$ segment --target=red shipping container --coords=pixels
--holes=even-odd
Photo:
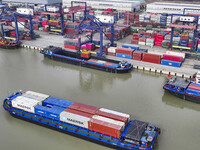
[[[133,40],[139,40],[139,37],[133,37]]]
[[[72,49],[76,50],[76,46],[70,45],[66,45],[65,43],[64,48],[71,49]]]
[[[142,53],[137,52],[133,52],[132,60],[133,58],[133,60],[137,60],[141,61],[142,57]]]
[[[134,44],[138,44],[138,40],[132,40],[131,43]]]
[[[138,37],[139,39],[140,35],[139,33],[138,33],[133,33],[133,37]]]
[[[31,40],[31,37],[26,36],[24,39],[27,40]]]
[[[133,49],[123,48],[117,48],[116,51],[116,53],[118,53],[130,55],[132,56],[133,51],[135,51]]]
[[[11,32],[11,36],[16,37],[16,33],[17,32],[13,31]]]
[[[107,55],[114,56],[116,56],[116,54],[111,52],[108,52]]]
[[[108,118],[119,121],[124,122],[126,123],[128,120],[128,118],[126,117],[121,116],[114,114],[113,114],[99,110],[96,112],[96,115],[102,116]],[[112,64],[113,66],[113,63]]]
[[[162,42],[157,42],[156,40],[155,45],[156,46],[162,46]]]
[[[188,89],[193,89],[199,91],[200,91],[200,85],[192,84],[191,83],[188,87]]]
[[[161,31],[164,32],[165,32],[169,34],[171,31],[165,30]]]
[[[146,31],[139,30],[138,33],[140,34],[144,34],[145,32]]]
[[[70,28],[66,28],[65,31],[66,34],[72,33],[74,30],[75,29]]]
[[[181,36],[180,39],[183,40],[189,40],[189,36]]]
[[[142,61],[149,62],[153,63],[160,64],[161,59],[161,55],[154,54],[148,53],[143,53],[143,56]]]
[[[162,42],[164,40],[160,38],[156,38],[155,41],[158,42]]]
[[[158,35],[157,33],[156,38],[160,39],[164,39],[165,35],[159,34]]]
[[[104,65],[113,66],[115,64],[110,62],[106,62],[106,63],[104,63]],[[98,112],[98,111],[97,111]],[[98,113],[97,113],[98,114]]]
[[[81,53],[81,57],[86,58],[90,58],[90,53]]]
[[[182,57],[170,55],[164,54],[163,57],[163,59],[168,60],[180,62],[184,61],[183,60],[183,58]]]
[[[121,126],[106,122],[92,118],[91,119],[88,123],[88,126],[89,130],[90,130],[101,133],[106,135],[111,136],[115,138],[120,138],[121,134],[121,131],[122,127]]]
[[[188,44],[188,47],[192,47],[192,44]]]
[[[64,110],[64,111],[68,112],[82,116],[90,118],[94,115],[87,113],[79,111],[72,109],[68,108]]]
[[[88,105],[75,102],[73,104],[68,107],[68,108],[73,109],[87,113],[93,114],[97,113],[95,112],[99,110],[99,109],[100,108]]]
[[[144,35],[147,36],[151,36],[151,33],[145,32]]]

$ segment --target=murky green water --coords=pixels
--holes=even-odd
[[[179,150],[200,149],[200,105],[178,99],[164,92],[162,88],[166,78],[150,73],[146,73],[135,71],[129,74],[113,74],[61,63],[46,59],[38,52],[24,49],[14,50],[0,50],[0,51],[0,103],[2,104],[4,98],[13,92],[20,90],[31,90],[51,95],[57,97],[87,104],[99,107],[103,107],[131,114],[132,118],[156,123],[160,127],[162,131],[157,144],[154,150]],[[0,106],[0,150],[40,150],[44,149],[53,150],[103,150],[110,149],[105,147],[65,134],[14,118]]]

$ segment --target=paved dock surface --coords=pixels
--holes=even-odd
[[[108,56],[106,57],[111,58],[117,60],[126,60],[132,63],[134,67],[140,66],[150,68],[154,68],[158,70],[162,70],[163,72],[168,71],[166,72],[171,72],[172,75],[175,71],[175,73],[184,74],[191,76],[196,72],[199,70],[193,68],[193,65],[196,64],[200,64],[200,61],[191,59],[186,59],[181,68],[172,67],[163,65],[145,62],[128,59],[120,58],[118,57]],[[50,34],[46,32],[36,31],[36,33],[40,34],[41,37],[36,39],[36,40],[27,41],[23,41],[23,44],[26,45],[38,47],[42,48],[46,47],[50,45],[56,46],[64,48],[64,40],[66,40],[63,36],[54,34]],[[148,49],[148,52],[150,53],[165,54],[167,50],[161,47],[153,47],[153,48],[146,46],[140,46],[140,48],[144,48]],[[129,44],[131,43],[132,35],[130,35],[125,38],[121,40],[117,41],[114,42],[117,43],[117,46],[120,47],[124,44]],[[94,35],[94,39],[99,39],[99,35],[98,33]],[[104,40],[104,43],[110,42],[108,40]]]

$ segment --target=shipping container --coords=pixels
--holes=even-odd
[[[99,108],[97,107],[92,106],[80,103],[74,102],[73,104],[68,107],[71,109],[75,109],[73,110],[81,111],[86,113],[95,114],[98,109],[99,111]]]
[[[106,135],[111,136],[115,138],[120,138],[122,131],[122,127],[118,125],[110,123],[96,119],[92,118],[91,119],[89,122],[88,127],[89,125],[89,130],[90,130],[101,133]]]
[[[47,95],[35,92],[31,91],[26,91],[22,96],[36,100],[41,102],[48,98],[50,96],[48,95]]]
[[[108,52],[112,53],[116,53],[116,47],[109,47],[108,50]]]
[[[166,51],[166,54],[175,56],[179,56],[183,58],[183,62],[185,58],[185,53],[172,51]]]
[[[122,48],[129,48],[134,50],[138,50],[139,48],[139,46],[130,44],[124,44],[123,43]]]
[[[119,53],[116,53],[116,56],[119,57],[128,59],[132,59],[132,55],[123,54]]]
[[[149,62],[153,63],[160,64],[161,59],[161,55],[154,54],[148,53],[143,53],[143,56],[142,61]]]
[[[60,113],[64,111],[66,109],[61,107],[55,106],[51,107],[51,108],[47,110],[47,117],[52,119],[59,120],[60,120]]]
[[[34,110],[35,108],[35,114],[37,115],[41,115],[47,117],[47,112],[48,112],[50,108],[45,106],[40,105],[36,105],[38,106],[35,106]]]
[[[118,112],[113,111],[106,109],[100,108],[102,109],[99,109],[96,113],[97,115],[105,117],[119,121],[127,123],[129,121],[130,117],[131,116],[126,115],[128,116],[122,115]],[[107,110],[109,111],[106,111]]]
[[[195,90],[200,91],[200,84],[195,83],[191,83],[188,87],[188,89],[192,89]]]
[[[132,55],[132,54],[134,50],[133,49],[125,48],[117,48],[116,51],[116,53],[124,54],[128,55]]]
[[[13,100],[12,100],[11,104],[12,102],[12,107],[20,109],[31,113],[35,113],[35,111],[34,107],[40,104],[40,102],[36,100],[21,96],[19,96]]]
[[[92,116],[92,114],[85,113],[78,110],[75,110],[67,108],[66,110],[60,113],[60,121],[61,121],[75,125],[81,127],[89,129],[88,128],[88,123],[90,120]]]
[[[168,60],[163,60],[165,59],[161,60],[161,64],[164,65],[175,67],[181,67],[181,62],[174,61]]]
[[[51,106],[56,106],[60,107],[67,108],[71,105],[73,104],[73,102],[61,99],[53,97],[51,97],[47,98],[47,99],[43,101],[43,105],[46,106],[53,107]]]
[[[183,60],[183,58],[179,56],[176,56],[164,54],[163,57],[163,59],[168,60],[180,62],[184,61]]]

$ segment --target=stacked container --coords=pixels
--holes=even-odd
[[[139,46],[130,44],[124,44],[123,43],[122,48],[129,48],[137,51],[138,49],[139,51]]]
[[[64,42],[64,47],[70,49],[77,50],[78,39],[66,39]]]
[[[160,64],[161,59],[161,55],[154,54],[148,53],[143,53],[143,56],[142,61],[149,62],[153,63]]]
[[[189,34],[185,33],[182,33],[180,38],[180,42],[179,45],[184,47],[188,47],[189,38]]]
[[[162,42],[164,39],[165,35],[161,34],[157,34],[156,37],[155,42],[155,46],[162,46]]]
[[[162,26],[166,26],[167,20],[167,16],[164,15],[160,17],[160,25]]]
[[[132,55],[134,50],[133,49],[123,48],[117,48],[116,51],[116,56],[119,57],[130,59],[132,59]]]
[[[140,36],[140,33],[133,33],[133,37],[131,43],[134,44],[138,44]]]
[[[146,46],[150,46],[153,47],[154,46],[155,38],[147,38],[146,41]]]
[[[140,51],[134,51],[133,54],[132,59],[135,60],[141,61],[142,59],[142,55],[144,54]]]
[[[163,58],[161,62],[162,65],[164,65],[176,67],[181,67],[181,66],[183,59],[183,58],[179,56],[176,56],[165,54],[164,53]]]
[[[108,53],[107,54],[112,56],[116,56],[116,47],[109,47],[107,50]]]
[[[200,40],[198,40],[197,54],[198,53],[200,53]]]
[[[139,40],[138,44],[141,45],[146,45],[146,38],[139,38]]]

